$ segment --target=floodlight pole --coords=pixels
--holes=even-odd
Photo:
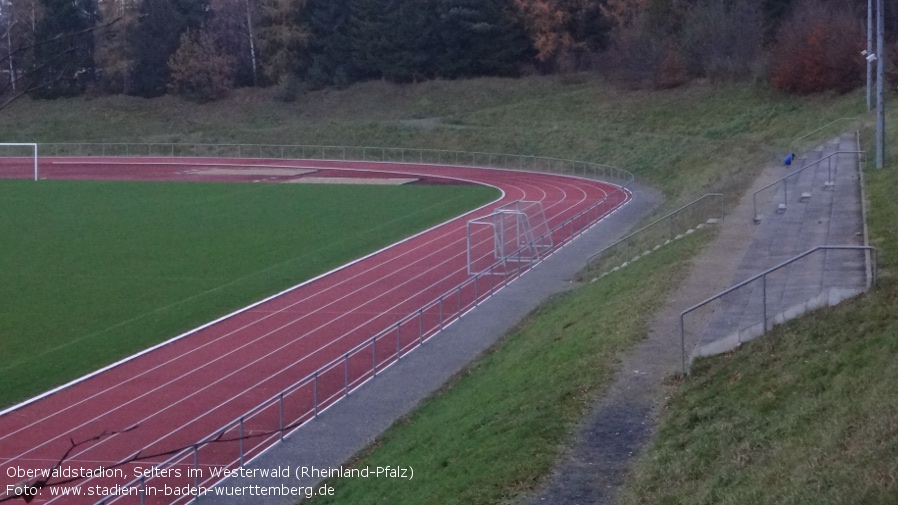
[[[884,99],[884,71],[886,59],[884,52],[884,17],[883,0],[877,0],[877,10],[876,14],[877,18],[877,72],[876,99],[877,107],[876,152],[876,169],[882,169],[884,165],[885,153],[885,139],[884,124],[885,120]]]
[[[868,0],[867,33],[867,39],[866,56],[873,54],[873,0]],[[872,95],[872,67],[873,63],[870,59],[866,59],[866,74],[867,78],[866,85],[866,101],[868,110],[872,110],[873,106]]]

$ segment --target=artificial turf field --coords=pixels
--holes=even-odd
[[[334,186],[312,185],[0,180],[0,355],[0,406],[5,406],[30,397],[371,252],[497,198],[497,190],[475,186]]]

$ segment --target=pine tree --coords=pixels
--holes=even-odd
[[[524,28],[512,11],[512,3],[508,0],[437,0],[437,28],[441,51],[435,72],[441,77],[452,78],[486,75],[511,75],[516,74],[519,64],[532,56],[528,37]]]
[[[205,19],[208,9],[206,0],[143,0],[139,12],[137,26],[128,33],[128,44],[133,64],[130,74],[128,93],[146,97],[160,96],[166,92],[170,77],[168,62],[180,45],[181,35],[189,29],[197,29]]]
[[[41,42],[34,47],[32,84],[34,88],[33,95],[40,98],[52,98],[68,96],[76,96],[84,92],[87,84],[94,76],[94,44],[92,30],[96,25],[98,16],[95,0],[42,0],[44,14],[36,24],[34,38]]]

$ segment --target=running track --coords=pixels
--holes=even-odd
[[[316,161],[131,158],[43,158],[40,165],[43,178],[108,180],[254,181],[280,182],[292,178],[202,174],[213,167],[299,167],[317,170],[316,176],[416,177],[433,182],[442,179],[460,180],[498,187],[504,194],[498,201],[397,244],[172,341],[0,416],[0,502],[6,497],[7,485],[27,480],[11,474],[10,469],[48,469],[54,466],[74,441],[83,441],[102,433],[136,428],[77,446],[66,459],[63,468],[92,469],[111,466],[138,453],[151,454],[192,444],[304,377],[466,281],[466,222],[506,203],[522,199],[542,201],[551,228],[603,200],[602,217],[629,201],[630,195],[605,182],[556,175],[452,166]],[[95,486],[120,486],[133,479],[136,465],[147,469],[164,457],[121,466],[125,478],[103,477],[83,478],[72,484],[86,493]],[[236,465],[237,443],[217,444],[203,454],[203,465]],[[44,488],[33,503],[96,504],[103,496],[54,497]],[[181,476],[159,479],[154,485],[187,486],[195,483],[182,469]],[[148,496],[146,503],[186,503],[187,498]],[[249,454],[258,454],[277,437],[262,438]],[[113,503],[139,503],[138,496],[121,497]],[[554,238],[557,245],[570,235],[566,228]],[[346,369],[370,367],[370,356],[367,364],[351,362]],[[424,324],[439,326],[433,314]],[[571,224],[585,229],[595,221]],[[390,363],[373,358],[380,368]],[[0,177],[12,175],[1,167]]]

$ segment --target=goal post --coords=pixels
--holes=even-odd
[[[15,178],[17,170],[21,170],[27,164],[26,170],[30,173],[33,166],[33,180],[38,181],[40,177],[38,159],[38,143],[0,143],[0,173],[0,177],[4,177]]]
[[[552,235],[541,203],[521,200],[497,208],[493,213],[467,222],[467,270],[469,275],[488,273],[503,275],[520,263],[534,263],[539,261],[553,249]]]

